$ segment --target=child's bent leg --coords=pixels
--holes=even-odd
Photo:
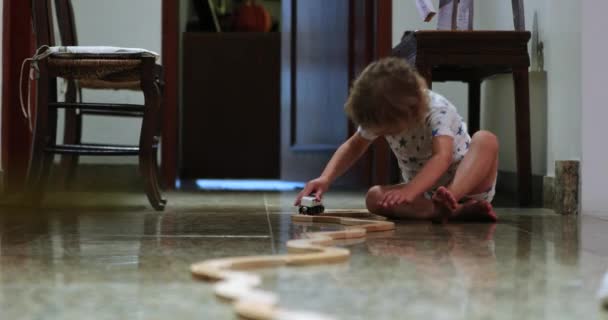
[[[447,188],[439,188],[433,198],[434,202],[446,207],[453,211],[458,206],[458,202],[467,195],[477,194],[485,192],[492,188],[496,179],[498,164],[498,142],[495,135],[487,131],[479,131],[473,136],[469,151],[467,153],[457,169],[453,180]]]
[[[490,203],[482,200],[475,200],[467,201],[463,206],[458,203],[464,196],[484,193],[493,188],[496,178],[498,166],[498,142],[496,137],[492,133],[485,131],[480,131],[473,136],[472,142],[469,150],[458,167],[454,178],[450,185],[446,188],[441,186],[433,197],[433,201],[439,212],[445,218],[451,217],[453,218],[458,217],[466,220],[491,221],[496,221],[496,216]]]
[[[460,164],[457,169],[453,181],[447,188],[457,201],[467,195],[477,194],[485,192],[492,187],[496,178],[498,166],[498,141],[495,135],[487,131],[480,131],[473,135],[469,150]]]
[[[405,219],[422,220],[434,218],[436,215],[432,201],[421,196],[416,199],[412,204],[404,205],[389,209],[384,208],[379,205],[379,202],[383,199],[386,192],[395,188],[401,187],[404,185],[393,185],[391,186],[375,186],[370,188],[366,196],[366,205],[368,210],[372,213],[394,219]]]

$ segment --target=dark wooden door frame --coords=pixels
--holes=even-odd
[[[29,159],[31,135],[26,121],[21,113],[19,98],[19,81],[20,67],[23,60],[32,55],[34,48],[32,41],[31,12],[31,4],[29,0],[3,0],[3,37],[2,128],[2,162],[4,185],[7,192],[17,192],[22,190]],[[178,48],[179,26],[179,1],[171,0],[162,0],[162,51],[165,83],[162,128],[162,160],[161,169],[164,185],[171,190],[175,185],[177,169],[178,137]]]
[[[178,80],[179,52],[179,12],[180,0],[162,0],[162,61],[164,73],[164,92],[162,130],[161,167],[161,173],[164,186],[169,189],[173,189],[175,187],[177,176],[179,142],[178,137],[179,128],[178,89],[179,84]]]
[[[3,179],[6,192],[11,193],[18,192],[22,190],[29,159],[31,135],[27,122],[21,111],[19,96],[19,79],[21,63],[25,59],[31,56],[34,47],[33,43],[31,18],[31,2],[26,0],[3,0],[3,28],[2,37],[3,45],[2,96],[2,168],[4,172]]]
[[[374,46],[374,58],[377,59],[390,56],[392,48],[392,0],[375,0],[375,16],[374,33],[375,37]],[[372,152],[373,166],[371,170],[373,172],[372,177],[372,184],[385,185],[391,183],[391,172],[392,164],[391,151],[387,143],[384,139],[377,139],[373,146]]]
[[[350,66],[350,81],[352,82],[363,69],[372,61],[390,55],[392,48],[392,0],[351,0],[351,8],[350,15],[351,27],[349,35],[352,49],[349,56]],[[360,176],[366,185],[385,185],[391,182],[391,175],[392,164],[391,151],[385,139],[378,139],[373,145],[371,149],[362,159],[356,169],[362,171]],[[355,132],[356,128],[352,123],[349,127],[350,134]]]

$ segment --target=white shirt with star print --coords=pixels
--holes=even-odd
[[[466,124],[463,119],[458,113],[454,105],[441,95],[428,89],[430,109],[423,123],[416,127],[409,128],[396,135],[388,135],[384,137],[398,160],[403,178],[406,183],[415,177],[424,165],[432,156],[432,138],[436,136],[448,136],[453,137],[453,159],[450,167],[433,188],[448,184],[452,180],[457,167],[468,150],[471,139],[468,133]],[[364,128],[358,127],[358,133],[367,140],[373,140],[378,137]]]

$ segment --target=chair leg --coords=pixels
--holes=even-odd
[[[529,77],[527,68],[516,68],[513,72],[515,95],[516,131],[517,165],[518,173],[518,192],[520,205],[527,206],[531,204],[532,200],[531,146],[530,129],[529,87]]]
[[[30,199],[30,203],[34,206],[39,206],[43,198],[44,191],[53,159],[53,155],[45,153],[45,149],[49,143],[54,143],[56,126],[57,114],[56,110],[49,111],[48,105],[49,101],[49,86],[50,82],[47,76],[42,76],[38,81],[37,92],[37,106],[35,114],[35,121],[33,131],[33,135],[32,146],[26,181],[26,189]],[[46,64],[42,63],[40,65],[41,74],[45,74],[46,68]]]
[[[158,173],[156,145],[158,144],[160,123],[160,91],[158,85],[155,81],[153,71],[154,63],[154,59],[145,59],[142,68],[142,89],[145,99],[145,109],[140,137],[140,146],[139,157],[140,171],[143,177],[145,185],[145,192],[152,206],[158,211],[163,211],[167,201],[163,199],[160,192],[160,187],[158,183]]]
[[[469,101],[468,112],[468,127],[470,135],[472,135],[480,129],[480,113],[481,85],[481,81],[475,80],[468,82],[468,97]]]
[[[64,135],[63,139],[65,144],[78,144],[81,142],[82,122],[82,116],[74,109],[66,109],[65,112]],[[71,189],[71,184],[74,178],[79,159],[79,155],[61,155],[61,164],[64,174],[64,185],[66,189]],[[78,89],[75,82],[72,80],[68,80],[68,85],[65,97],[65,102],[77,102],[78,96]]]
[[[76,113],[76,110],[66,110],[64,132],[64,144],[81,144],[82,120],[82,116]],[[61,160],[61,164],[64,174],[64,185],[66,189],[70,189],[76,173],[76,168],[79,161],[79,155],[62,155]]]

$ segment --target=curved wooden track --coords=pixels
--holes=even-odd
[[[345,226],[344,230],[324,232],[313,232],[305,233],[303,238],[287,241],[288,254],[283,255],[252,256],[225,258],[208,260],[191,265],[191,272],[195,277],[209,281],[215,281],[214,292],[221,299],[233,303],[236,313],[242,318],[254,320],[269,320],[273,319],[292,320],[309,320],[332,319],[320,314],[290,311],[278,308],[278,297],[273,293],[255,288],[261,284],[261,276],[247,271],[252,269],[287,266],[297,266],[346,262],[350,257],[349,249],[331,246],[341,240],[364,239],[367,233],[394,230],[394,223],[377,219],[369,219],[353,218],[352,215],[366,217],[370,216],[369,212],[357,210],[334,210],[318,216],[292,215],[292,221],[300,223],[326,223],[337,224]]]

